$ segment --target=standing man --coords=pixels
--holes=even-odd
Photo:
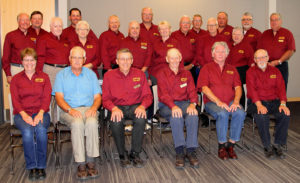
[[[81,11],[77,8],[72,8],[69,12],[69,20],[71,21],[71,25],[63,30],[63,32],[61,38],[64,41],[68,44],[69,44],[77,38],[78,36],[75,29],[76,28],[76,24],[81,20],[82,20]],[[90,39],[97,40],[97,37],[94,32],[90,29],[88,36]]]
[[[69,59],[71,66],[64,69],[57,74],[52,94],[54,94],[58,105],[61,109],[60,117],[60,121],[70,127],[71,131],[71,137],[75,162],[78,163],[77,176],[78,179],[83,180],[90,178],[94,178],[98,176],[98,172],[95,166],[95,157],[99,157],[98,120],[97,110],[101,104],[101,91],[96,74],[91,70],[83,66],[86,59],[86,54],[83,48],[76,46],[71,49]]]
[[[152,54],[153,50],[152,49],[152,45],[145,39],[141,37],[140,36],[140,24],[136,21],[132,21],[129,23],[128,32],[128,36],[123,40],[122,40],[120,48],[128,48],[132,54],[133,56],[133,62],[132,67],[139,69],[140,69],[144,72],[146,72],[151,63]]]
[[[241,20],[242,25],[243,29],[244,39],[245,41],[249,42],[249,43],[252,47],[253,51],[255,51],[257,46],[257,42],[261,35],[261,32],[258,30],[252,27],[253,23],[253,16],[249,12],[245,12],[242,17]]]
[[[108,27],[109,29],[101,34],[99,38],[100,57],[103,64],[103,75],[104,75],[106,71],[119,67],[116,63],[116,54],[117,52],[120,48],[121,41],[124,39],[124,35],[119,31],[120,23],[118,16],[114,15],[113,15],[109,17],[108,22]]]
[[[139,155],[141,151],[145,126],[147,118],[146,115],[146,108],[151,105],[153,98],[145,75],[141,70],[131,67],[133,62],[133,57],[131,53],[128,49],[120,49],[117,53],[117,57],[116,62],[120,67],[108,72],[104,75],[103,86],[103,106],[110,111],[110,125],[115,143],[117,147],[120,159],[120,163],[122,167],[129,167],[132,162],[135,167],[142,167],[144,164]],[[133,124],[131,149],[129,157],[130,161],[128,159],[127,152],[125,148],[124,123],[126,119],[133,120]]]
[[[286,103],[287,99],[286,95],[285,84],[282,76],[279,70],[275,67],[269,65],[268,63],[269,57],[267,51],[262,49],[258,49],[255,53],[254,59],[256,64],[256,66],[250,68],[247,72],[247,88],[248,92],[247,95],[251,103],[248,107],[247,112],[253,114],[254,119],[258,128],[259,133],[262,143],[264,147],[265,156],[270,159],[274,159],[274,153],[281,159],[286,158],[282,150],[282,146],[286,145],[287,139],[287,135],[288,127],[290,119],[290,110],[287,108]],[[274,145],[271,146],[270,140],[269,125],[270,121],[269,114],[273,114],[276,119],[275,134]]]
[[[234,146],[236,142],[240,140],[241,131],[243,126],[244,120],[246,115],[240,104],[240,100],[242,93],[241,84],[239,74],[234,66],[229,65],[225,61],[229,53],[229,49],[227,43],[223,42],[215,42],[212,48],[212,52],[213,62],[206,64],[201,70],[199,75],[197,87],[199,92],[203,92],[204,96],[205,110],[216,119],[216,126],[219,145],[218,155],[220,159],[225,160],[229,158],[233,159],[237,159],[237,156],[234,150]],[[229,121],[229,116],[231,116],[229,139],[229,141],[227,144],[227,133]]]
[[[232,37],[231,35],[233,28],[231,25],[228,25],[228,14],[225,12],[220,12],[217,14],[218,28],[218,34],[220,34],[226,36],[228,41],[230,42],[232,41]]]
[[[153,15],[152,8],[148,7],[144,7],[142,10],[141,16],[142,18],[142,23],[140,23],[140,36],[148,41],[148,42],[153,43],[158,39],[159,39],[160,35],[158,30],[158,26],[152,23],[153,17]]]
[[[31,41],[32,40],[36,43],[37,43],[37,39],[46,34],[48,34],[48,32],[41,28],[41,27],[43,23],[43,14],[39,11],[33,11],[30,17],[31,25],[28,30],[29,33],[31,37]]]
[[[203,23],[202,20],[202,16],[199,14],[195,14],[193,17],[192,24],[193,26],[191,30],[190,29],[190,33],[192,33],[196,39],[198,39],[202,36],[206,35],[207,33],[208,32],[203,29],[201,29],[202,23]]]
[[[288,61],[290,58],[294,53],[296,51],[295,42],[293,35],[289,30],[282,27],[281,28],[282,23],[282,19],[280,14],[278,13],[272,13],[270,17],[270,23],[271,29],[264,31],[260,38],[258,42],[257,49],[266,49],[269,55],[269,64],[273,66],[276,66],[280,71],[282,75],[285,82],[285,86],[287,90],[287,88],[289,72],[288,69]]]
[[[18,28],[15,30],[10,32],[6,35],[3,48],[2,67],[5,73],[7,78],[7,83],[8,81],[9,85],[12,79],[12,76],[22,71],[23,67],[21,63],[21,58],[20,54],[22,50],[28,47],[33,48],[35,48],[35,44],[34,40],[31,39],[29,34],[28,33],[28,29],[30,25],[29,15],[25,13],[21,13],[17,15]]]
[[[166,60],[169,67],[166,67],[160,70],[157,80],[158,82],[158,93],[160,109],[160,114],[170,121],[175,148],[176,154],[176,159],[175,164],[176,168],[183,168],[185,165],[185,157],[187,157],[189,161],[191,166],[196,168],[200,165],[196,154],[196,149],[198,146],[198,113],[196,109],[196,106],[198,102],[198,98],[197,93],[192,76],[189,72],[179,67],[182,58],[181,54],[178,49],[174,48],[168,49]],[[184,133],[184,124],[186,127],[186,139]],[[184,150],[186,149],[186,155]]]
[[[212,46],[215,42],[220,41],[226,41],[226,43],[228,39],[225,36],[218,34],[218,23],[216,19],[214,18],[209,18],[207,22],[207,29],[209,34],[202,36],[201,39],[197,39],[196,46],[196,50],[195,59],[194,63],[196,63],[202,67],[206,64],[213,61],[211,51]]]

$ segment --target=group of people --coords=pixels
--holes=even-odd
[[[282,146],[286,144],[290,112],[286,105],[286,91],[288,80],[288,60],[295,51],[295,41],[291,32],[281,26],[282,20],[280,13],[273,13],[270,17],[271,28],[262,33],[252,27],[253,17],[249,12],[242,15],[242,27],[233,27],[227,24],[228,16],[226,12],[219,12],[216,18],[208,18],[206,31],[202,29],[202,17],[198,14],[194,15],[192,20],[187,16],[181,16],[178,30],[171,33],[171,25],[165,20],[156,25],[152,23],[153,13],[151,8],[147,7],[141,11],[142,23],[130,21],[126,38],[119,30],[120,24],[119,19],[115,14],[108,18],[108,30],[102,33],[98,39],[86,21],[82,20],[81,11],[76,7],[69,11],[70,26],[64,29],[60,17],[51,18],[49,33],[42,29],[43,15],[40,11],[33,11],[30,17],[24,13],[17,15],[18,28],[6,35],[3,52],[2,65],[7,77],[12,97],[15,123],[22,133],[24,153],[30,180],[46,179],[47,129],[50,123],[49,108],[50,103],[56,103],[60,109],[60,121],[70,127],[74,159],[78,163],[77,178],[81,180],[98,177],[99,173],[95,164],[95,158],[99,156],[98,123],[98,110],[101,105],[108,110],[108,118],[113,137],[118,151],[121,167],[142,167],[145,163],[140,157],[145,126],[148,118],[152,117],[147,110],[154,103],[150,85],[158,85],[159,113],[170,122],[176,155],[175,168],[183,168],[187,159],[192,167],[199,168],[199,161],[197,157],[199,113],[197,109],[199,92],[203,94],[205,110],[215,118],[218,140],[218,155],[222,160],[238,158],[234,150],[235,143],[239,141],[246,114],[244,110],[246,96],[243,87],[247,86],[248,113],[252,114],[257,125],[267,158],[284,157]],[[124,124],[126,118],[133,121],[131,148],[129,152],[125,149]],[[269,114],[274,114],[276,118],[275,138],[273,146],[270,141],[269,126]],[[100,88],[98,68],[103,65],[103,84]],[[227,133],[230,124],[229,139]],[[186,130],[186,138],[184,134],[184,125]]]

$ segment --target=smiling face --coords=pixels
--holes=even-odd
[[[213,36],[217,34],[218,25],[215,19],[209,19],[207,23],[207,29],[210,35],[214,35]]]
[[[70,17],[69,15],[69,19],[71,22],[72,26],[76,26],[76,25],[81,19],[82,18],[79,11],[77,10],[73,10],[71,13]]]
[[[282,19],[280,18],[281,17],[275,14],[273,14],[270,18],[270,24],[271,28],[274,32],[278,31],[281,27],[282,23]]]
[[[58,18],[53,18],[55,19],[52,19],[50,26],[50,30],[52,34],[58,37],[62,34],[63,27],[62,22],[62,20]]]
[[[189,17],[182,17],[180,21],[180,28],[181,32],[183,32],[185,34],[190,30],[191,22]]]
[[[86,39],[89,32],[89,28],[88,25],[84,24],[85,23],[80,23],[80,24],[76,26],[76,32],[78,35],[80,39]]]
[[[19,15],[18,16],[17,20],[18,22],[18,26],[20,30],[24,32],[27,31],[30,25],[30,22],[29,15],[28,15],[24,13],[23,13]]]
[[[244,35],[243,36],[242,30],[238,29],[234,29],[232,33],[232,38],[235,44],[236,44],[240,43],[243,39]]]
[[[118,32],[120,25],[119,18],[115,16],[111,16],[109,19],[108,25],[109,23],[109,29],[114,32]]]
[[[130,37],[134,39],[138,39],[140,32],[140,27],[139,23],[138,23],[134,21],[130,23],[129,26],[128,32]]]
[[[70,63],[72,71],[73,70],[78,70],[82,69],[82,67],[85,62],[86,58],[84,52],[84,50],[80,47],[76,47],[72,48],[69,58]]]
[[[251,16],[247,16],[245,14],[242,18],[241,22],[242,22],[243,29],[248,30],[252,27],[253,23],[253,20]]]
[[[227,15],[225,13],[221,12],[220,14],[219,12],[217,19],[219,27],[224,28],[227,24],[228,18],[227,20]]]
[[[254,56],[254,60],[256,64],[260,69],[265,70],[267,66],[269,58],[269,57],[266,51],[262,49],[256,51]]]
[[[36,14],[32,16],[31,19],[31,23],[33,28],[41,28],[41,27],[43,23],[43,18],[41,14]]]
[[[123,52],[119,53],[117,57],[116,62],[118,64],[119,68],[122,73],[127,74],[130,70],[131,66],[133,62],[133,58],[131,53],[129,52]]]
[[[36,66],[37,62],[35,58],[31,55],[26,55],[23,57],[22,64],[24,67],[25,72],[28,73],[34,73],[35,71]]]
[[[228,54],[226,51],[226,48],[222,45],[217,45],[214,50],[212,54],[212,56],[215,62],[219,64],[224,64],[225,61]]]
[[[173,71],[178,71],[180,63],[182,59],[182,57],[179,51],[178,50],[173,48],[174,49],[170,49],[167,53],[167,55],[166,60],[169,65],[169,68]]]
[[[145,23],[152,23],[153,17],[152,9],[150,8],[144,8],[142,11],[142,22]]]
[[[193,18],[192,25],[193,23],[193,28],[197,30],[201,30],[200,29],[202,25],[202,18],[198,16],[194,16]]]
[[[159,28],[159,32],[161,36],[161,37],[166,38],[170,36],[171,31],[168,25],[164,24],[162,25],[160,25]]]

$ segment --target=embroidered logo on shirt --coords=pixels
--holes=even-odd
[[[229,34],[230,36],[230,32],[224,32],[224,35],[228,36]]]
[[[228,70],[227,69],[226,73],[232,75],[234,74],[234,71]]]
[[[254,37],[254,34],[249,34],[248,37]]]
[[[279,39],[285,39],[285,37],[284,36],[280,36]]]
[[[133,80],[135,82],[140,81],[140,77],[134,77]]]
[[[159,36],[159,34],[157,33],[153,33],[154,36]]]
[[[182,83],[183,82],[187,81],[187,78],[181,78]]]
[[[38,83],[44,82],[44,79],[42,78],[35,78],[35,82],[40,82]]]
[[[34,42],[36,42],[36,38],[32,37],[30,39]]]
[[[68,44],[64,43],[64,46],[67,47],[68,47]]]
[[[93,48],[93,45],[87,45],[87,48]]]
[[[143,42],[141,42],[141,48],[143,49],[147,49],[147,43]]]
[[[142,84],[138,84],[133,87],[135,89],[140,87],[141,85]]]
[[[278,42],[284,42],[284,40],[283,39],[279,39]]]
[[[168,44],[167,47],[169,47],[173,48],[175,46],[172,44]]]
[[[275,75],[270,75],[270,78],[273,79],[277,78],[278,77],[274,74]]]
[[[145,42],[141,42],[141,46],[147,46],[147,43]]]
[[[193,43],[191,44],[195,43],[195,39],[193,37],[191,40],[190,38],[190,43]]]
[[[183,83],[185,84],[181,84],[180,87],[181,88],[188,86],[187,85],[187,83]]]
[[[238,53],[242,53],[243,55],[244,51],[245,50],[238,50]]]

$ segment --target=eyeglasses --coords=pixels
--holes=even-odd
[[[206,26],[210,27],[217,26],[217,24],[209,24]]]
[[[77,60],[81,60],[85,58],[86,57],[77,57],[71,56],[71,59]]]
[[[21,61],[26,62],[32,62],[37,60],[34,59],[24,59]]]
[[[118,58],[118,60],[123,61],[130,61],[134,58]]]
[[[243,18],[242,21],[251,21],[253,19],[249,18]]]
[[[268,58],[268,56],[264,56],[260,57],[255,57],[256,60],[260,60]]]
[[[77,31],[88,31],[90,29],[77,29]]]

